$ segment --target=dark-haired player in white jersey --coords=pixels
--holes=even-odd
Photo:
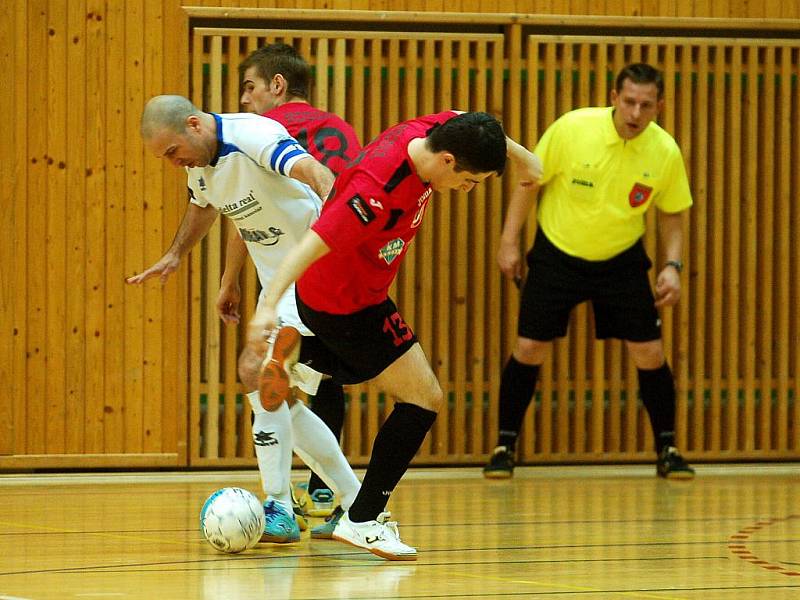
[[[387,292],[421,223],[433,191],[454,189],[466,192],[492,175],[504,172],[507,153],[522,163],[524,180],[536,180],[540,174],[538,162],[526,149],[507,139],[499,122],[488,114],[448,111],[403,122],[379,135],[336,180],[336,188],[324,206],[321,217],[282,264],[248,329],[248,343],[257,350],[269,346],[273,360],[262,370],[261,397],[277,403],[288,394],[284,371],[296,361],[306,362],[344,384],[373,380],[397,402],[375,438],[370,462],[360,490],[350,509],[339,519],[332,537],[391,560],[415,560],[417,550],[401,542],[397,526],[383,509],[433,423],[442,400],[441,389],[411,327],[403,319]],[[296,279],[299,316],[316,336],[300,338],[296,331],[286,326],[275,331],[277,301]]]

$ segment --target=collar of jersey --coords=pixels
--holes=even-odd
[[[223,129],[221,117],[215,113],[211,113],[215,120],[216,124],[216,131],[217,141],[216,154],[210,162],[208,166],[215,167],[220,157],[224,144],[222,135],[223,135],[222,129]]]
[[[639,153],[644,143],[643,140],[651,135],[652,129],[652,122],[648,126],[642,133],[631,140],[627,141],[622,139],[619,135],[613,123],[613,107],[607,107],[607,118],[603,119],[603,134],[606,145],[610,146],[618,144],[623,145]]]

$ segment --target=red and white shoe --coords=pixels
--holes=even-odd
[[[259,378],[259,392],[261,404],[265,410],[271,411],[276,409],[284,401],[290,398],[291,386],[289,371],[297,361],[300,350],[301,335],[296,328],[289,326],[282,326],[273,330],[267,341],[267,352],[260,369]]]

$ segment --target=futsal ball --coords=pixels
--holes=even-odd
[[[264,529],[264,513],[262,504],[256,496],[245,489],[234,487],[227,487],[216,491],[204,502],[200,515],[200,527],[206,540],[219,551],[227,553],[237,553],[254,546],[259,541]]]

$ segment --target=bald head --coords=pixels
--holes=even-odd
[[[187,126],[187,119],[191,116],[199,116],[203,113],[185,97],[177,95],[159,95],[150,99],[145,106],[141,119],[141,136],[146,140],[151,138],[158,133],[167,130],[177,133],[183,133]]]
[[[183,167],[204,167],[212,162],[217,151],[216,125],[214,115],[201,111],[185,97],[176,95],[160,95],[149,100],[145,106],[141,119],[141,134],[145,145],[156,157],[165,159],[176,166]]]

